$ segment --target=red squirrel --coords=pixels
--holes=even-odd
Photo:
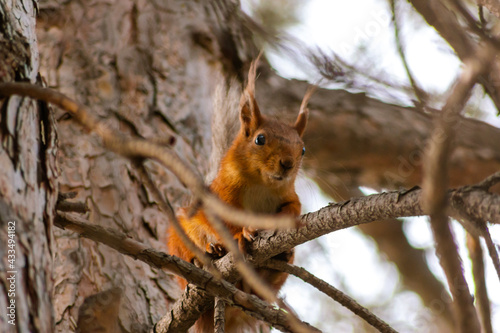
[[[257,213],[278,214],[286,214],[296,217],[300,215],[301,204],[295,190],[295,180],[300,167],[305,150],[302,138],[306,125],[308,113],[304,101],[294,126],[275,119],[266,117],[262,115],[255,99],[255,87],[257,59],[250,66],[247,85],[241,96],[239,108],[240,116],[240,129],[232,144],[221,161],[217,175],[210,186],[210,190],[222,200],[232,206]],[[178,212],[178,219],[190,239],[199,247],[206,250],[210,254],[220,254],[221,240],[208,221],[203,210],[199,209],[189,218],[186,207]],[[259,322],[236,308],[226,308],[226,332],[253,332],[258,326]],[[169,253],[190,262],[194,261],[194,255],[182,242],[171,226],[168,238]],[[287,274],[259,268],[259,273],[275,292],[279,291],[287,278]],[[234,237],[240,243],[253,240],[255,230],[236,226],[229,223],[225,223]],[[196,325],[196,331],[202,333],[213,332],[213,310],[201,316]],[[274,257],[293,263],[293,250]],[[179,279],[180,286],[185,289],[187,282],[183,279]]]

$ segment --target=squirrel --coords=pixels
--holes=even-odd
[[[301,204],[295,189],[295,180],[299,170],[305,150],[302,138],[307,123],[308,111],[305,105],[309,96],[305,97],[294,125],[289,125],[279,120],[266,117],[262,115],[255,99],[255,85],[258,57],[250,66],[246,87],[241,95],[239,109],[240,129],[231,145],[222,159],[217,173],[210,186],[210,190],[223,201],[232,206],[257,213],[278,214],[287,214],[297,218],[301,213]],[[199,247],[213,257],[222,257],[225,252],[218,235],[208,221],[203,209],[199,208],[189,217],[188,208],[181,208],[178,213],[178,219],[190,239]],[[249,316],[239,309],[226,308],[226,332],[242,332],[255,331],[259,325],[258,320]],[[167,246],[171,254],[192,263],[195,255],[187,249],[173,229],[170,226]],[[288,274],[267,269],[258,269],[259,273],[277,294],[284,283]],[[225,222],[227,227],[240,245],[253,240],[257,231],[249,227],[239,227]],[[213,310],[202,315],[196,324],[196,332],[213,332]],[[274,258],[292,263],[294,256],[293,250],[275,256]],[[186,288],[187,282],[179,277],[179,283],[182,288]],[[244,284],[239,284],[238,288],[245,289]]]

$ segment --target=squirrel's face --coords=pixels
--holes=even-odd
[[[256,180],[267,186],[279,188],[294,182],[302,161],[302,157],[305,152],[304,144],[297,130],[293,127],[279,121],[270,119],[262,119],[261,125],[245,138],[246,149],[243,149],[248,163],[245,164],[246,170]]]
[[[302,157],[305,151],[304,144],[301,138],[306,127],[308,114],[307,103],[315,89],[308,89],[302,101],[297,119],[293,127],[278,120],[268,119],[261,114],[255,98],[255,87],[257,59],[250,67],[247,86],[243,92],[240,101],[240,117],[241,127],[239,135],[233,144],[233,152],[239,164],[239,171],[244,173],[246,178],[270,187],[278,188],[289,185],[294,182],[302,161]]]

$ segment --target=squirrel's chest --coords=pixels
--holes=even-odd
[[[244,209],[257,213],[265,213],[272,214],[277,213],[280,206],[282,202],[281,197],[274,192],[269,190],[267,187],[259,185],[254,185],[245,189],[242,194],[242,205]]]

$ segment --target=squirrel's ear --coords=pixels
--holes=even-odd
[[[261,54],[260,53],[256,60],[253,61],[250,67],[248,78],[248,82],[246,87],[242,94],[240,101],[240,119],[242,128],[246,136],[250,135],[259,127],[263,120],[259,108],[255,99],[255,89],[256,71],[257,63],[259,59]]]
[[[311,85],[306,92],[302,101],[298,117],[294,125],[294,127],[297,131],[300,137],[301,136],[302,138],[303,133],[304,133],[307,122],[309,111],[307,107],[308,102],[310,98],[316,89],[318,87],[314,85]]]

